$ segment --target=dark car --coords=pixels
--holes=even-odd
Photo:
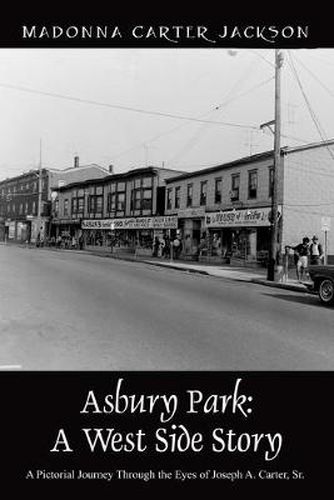
[[[308,269],[312,284],[309,288],[318,293],[321,302],[325,305],[334,305],[334,265],[311,265]]]

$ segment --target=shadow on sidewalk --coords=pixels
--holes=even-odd
[[[268,297],[272,297],[276,299],[283,300],[289,302],[308,305],[314,306],[322,308],[326,310],[330,310],[334,311],[334,308],[328,307],[323,306],[320,302],[316,294],[311,294],[306,291],[304,295],[299,292],[295,292],[299,295],[273,294],[264,293],[262,294]]]

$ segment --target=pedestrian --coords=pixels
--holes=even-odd
[[[153,252],[152,256],[155,257],[159,256],[158,255],[159,248],[160,244],[159,237],[157,236],[155,236],[154,241],[153,248]]]
[[[179,238],[177,236],[173,241],[173,254],[174,259],[178,259],[179,256],[182,250],[182,244]]]
[[[276,280],[279,282],[283,281],[284,277],[284,261],[282,252],[281,248],[278,248],[276,255]]]
[[[309,244],[310,241],[308,237],[304,237],[301,243],[295,246],[286,245],[286,248],[294,249],[296,257],[295,259],[296,265],[296,270],[297,280],[300,281],[306,276],[308,264],[308,258],[310,253]]]
[[[78,239],[79,245],[79,249],[82,250],[83,250],[84,242],[84,238],[82,232],[79,237],[79,241]]]
[[[312,243],[310,245],[310,264],[313,265],[319,265],[323,259],[324,258],[324,254],[322,246],[319,242],[318,236],[314,235],[312,239]]]

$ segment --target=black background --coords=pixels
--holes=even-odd
[[[108,493],[102,498],[112,498],[116,491],[150,492],[156,487],[161,494],[174,486],[181,492],[204,489],[207,494],[217,490],[221,497],[240,498],[239,491],[253,492],[268,489],[273,494],[283,488],[288,492],[308,492],[313,486],[323,491],[331,481],[331,458],[333,446],[332,416],[333,372],[153,372],[2,372],[0,376],[1,398],[0,436],[1,440],[1,486],[8,485],[12,494],[20,487],[27,493],[46,490],[48,497],[59,489],[67,493],[73,488],[78,492],[99,491],[102,486]],[[210,46],[200,41],[184,41],[176,45],[157,40],[137,40],[125,36],[129,27],[140,24],[151,25],[204,25],[215,31],[224,25],[309,25],[309,39],[303,40],[279,41],[279,46],[300,48],[333,47],[332,20],[330,14],[319,8],[286,8],[282,4],[265,9],[252,6],[246,11],[244,7],[221,4],[218,8],[204,3],[196,13],[195,7],[181,9],[169,3],[162,6],[163,12],[157,13],[141,4],[136,10],[129,4],[100,8],[97,3],[85,11],[85,6],[62,6],[58,3],[47,7],[7,5],[0,18],[0,48],[91,47],[163,47],[176,48],[187,47],[220,48],[224,47],[274,48],[278,44],[269,44],[261,40],[243,41],[236,39]],[[208,449],[200,453],[168,454],[147,453],[139,454],[90,453],[84,445],[81,427],[116,427],[125,431],[142,427],[149,433],[161,426],[156,414],[141,417],[128,415],[120,417],[98,415],[87,417],[79,414],[89,388],[102,395],[110,393],[119,377],[123,377],[130,392],[140,394],[178,394],[181,402],[187,389],[197,388],[208,394],[228,392],[238,377],[243,379],[242,388],[254,397],[253,412],[248,419],[232,415],[204,416],[188,416],[179,411],[172,423],[181,423],[207,436],[214,427],[232,428],[238,432],[281,432],[284,438],[283,448],[278,458],[272,462],[264,462],[262,454],[214,454]],[[87,470],[111,470],[124,468],[130,470],[172,470],[198,471],[213,469],[228,471],[249,469],[286,470],[297,469],[305,473],[305,481],[283,481],[269,480],[233,483],[226,481],[188,481],[184,484],[166,480],[157,482],[121,481],[106,484],[100,481],[29,481],[24,479],[27,470],[37,468],[52,470],[80,469]],[[22,40],[21,25],[54,25],[107,24],[120,26],[124,36],[121,41],[113,40],[88,41]],[[49,452],[59,428],[65,428],[74,452],[69,454]]]

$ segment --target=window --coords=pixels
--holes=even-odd
[[[29,206],[28,207],[28,202],[26,202],[25,205],[25,214],[28,214]]]
[[[200,184],[200,204],[201,206],[206,205],[207,195],[207,181],[202,181]]]
[[[133,183],[133,186],[131,192],[131,211],[137,212],[134,214],[138,216],[140,212],[145,215],[152,212],[152,202],[153,196],[152,192],[153,178],[151,177],[144,177],[142,178],[136,178]]]
[[[271,167],[269,169],[269,197],[271,197],[273,196],[274,182],[274,169],[275,168]]]
[[[239,200],[239,196],[240,178],[240,174],[233,174],[231,180],[231,201],[237,201]]]
[[[57,217],[59,213],[59,200],[56,200],[55,203],[55,216]]]
[[[222,201],[222,179],[220,178],[216,178],[215,181],[215,204],[220,204]]]
[[[116,209],[116,194],[115,192],[111,192],[108,194],[107,205],[107,211],[110,212],[114,212]]]
[[[142,210],[148,211],[146,210],[151,210],[152,206],[152,189],[144,189],[143,192],[142,206]]]
[[[88,199],[88,212],[91,213],[102,213],[103,211],[103,195],[90,195]],[[78,198],[78,200],[83,200],[83,198]]]
[[[20,203],[19,208],[19,214],[22,215],[23,213],[23,203]]]
[[[64,201],[64,216],[68,216],[69,215],[68,211],[69,207],[69,201],[70,200],[66,199]]]
[[[118,193],[117,198],[117,211],[125,211],[125,193]]]
[[[73,215],[77,215],[81,214],[82,215],[84,211],[84,197],[77,197],[79,196],[72,198],[71,205],[71,211]]]
[[[175,188],[175,207],[176,209],[180,208],[180,201],[181,191],[181,187],[179,186]]]
[[[193,185],[192,183],[187,185],[187,204],[186,202],[187,207],[191,207],[192,206],[193,196]]]
[[[36,207],[36,201],[33,201],[32,206],[32,214],[35,215],[37,214]]]
[[[249,171],[248,180],[248,198],[251,199],[255,199],[257,196],[257,189],[258,177],[257,170],[252,170],[254,171]]]
[[[171,210],[172,208],[172,188],[168,188],[167,191],[167,210]]]

